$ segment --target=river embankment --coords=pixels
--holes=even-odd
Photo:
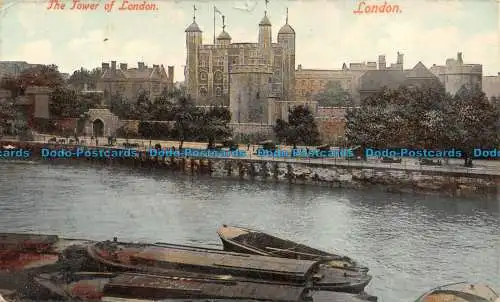
[[[500,193],[500,170],[493,167],[468,168],[456,166],[425,166],[409,164],[370,162],[325,158],[300,158],[266,157],[249,154],[242,156],[155,156],[144,147],[134,148],[83,146],[36,142],[4,141],[2,145],[11,145],[17,149],[30,150],[30,159],[51,162],[69,162],[82,161],[96,164],[113,165],[117,164],[140,168],[169,170],[195,174],[205,174],[213,177],[274,182],[286,182],[292,184],[302,184],[326,186],[336,188],[359,189],[379,188],[385,191],[407,193],[442,194],[450,196],[470,196],[481,195],[495,197]],[[42,156],[42,150],[80,150],[81,156],[58,156],[50,158]],[[94,156],[98,150],[107,150],[120,155],[112,157]],[[86,156],[81,150],[95,151],[93,156]],[[123,153],[128,150],[133,152]]]

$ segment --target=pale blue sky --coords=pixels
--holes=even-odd
[[[306,68],[328,69],[341,67],[343,62],[376,61],[379,54],[386,54],[388,63],[395,63],[397,50],[405,53],[405,68],[410,68],[420,60],[428,67],[434,64],[444,64],[446,58],[455,57],[458,51],[462,51],[465,63],[482,63],[485,76],[500,73],[499,21],[498,15],[499,5],[495,0],[433,1],[420,0],[406,1],[392,0],[387,3],[400,5],[403,13],[388,15],[356,15],[352,12],[357,6],[357,1],[351,0],[323,1],[319,0],[297,1],[284,1],[270,0],[268,14],[273,25],[273,40],[285,20],[285,9],[289,7],[289,23],[295,29],[297,36],[296,62]],[[61,71],[70,73],[79,67],[91,68],[100,66],[102,62],[114,60],[134,65],[143,60],[148,65],[156,64],[175,65],[176,81],[183,81],[183,66],[185,62],[185,28],[192,22],[193,4],[197,6],[197,22],[203,31],[205,43],[213,43],[213,4],[226,16],[227,31],[232,37],[234,42],[255,42],[257,38],[258,24],[264,13],[264,1],[247,1],[256,5],[252,12],[235,9],[244,5],[244,1],[156,1],[159,11],[139,12],[114,10],[108,14],[102,7],[92,12],[72,11],[68,9],[61,11],[47,11],[48,1],[3,0],[0,60],[23,60],[32,63],[52,63],[59,66]],[[221,19],[217,17],[217,35],[221,30]],[[384,3],[375,0],[367,3]],[[69,7],[72,1],[65,1]],[[116,6],[123,0],[117,0]]]

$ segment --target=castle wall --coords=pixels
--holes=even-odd
[[[482,89],[488,98],[490,98],[494,96],[496,97],[500,97],[500,73],[496,76],[487,76],[483,77],[482,82]]]
[[[230,100],[230,105],[232,116],[232,121],[236,123],[263,123],[267,124],[268,116],[268,100],[270,79],[272,75],[272,68],[267,65],[236,65],[232,67],[231,75]]]

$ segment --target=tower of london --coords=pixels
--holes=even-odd
[[[288,12],[285,23],[278,32],[276,42],[273,41],[272,26],[266,10],[258,26],[258,38],[256,43],[244,42],[233,42],[231,37],[224,25],[214,44],[202,44],[202,37],[203,33],[196,21],[196,16],[193,16],[193,23],[186,28],[186,54],[185,80],[188,92],[198,105],[208,105],[214,103],[223,103],[231,108],[233,123],[260,123],[271,124],[282,110],[277,110],[278,104],[294,102],[295,94],[295,32],[288,22]]]

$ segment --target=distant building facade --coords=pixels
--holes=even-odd
[[[366,71],[360,79],[360,85],[359,89],[360,99],[362,100],[379,91],[384,87],[391,89],[396,89],[401,86],[436,87],[442,87],[442,84],[437,76],[434,75],[422,62],[418,62],[411,70],[397,70],[400,68],[394,69],[376,70]]]
[[[166,71],[163,65],[154,65],[150,68],[142,62],[138,62],[137,68],[129,68],[126,63],[121,63],[118,67],[116,61],[111,61],[111,65],[108,63],[102,63],[102,75],[97,84],[97,91],[102,91],[105,99],[109,101],[111,97],[117,94],[122,96],[129,102],[135,102],[140,94],[144,93],[153,101],[155,97],[160,96],[162,92],[173,88],[174,66],[168,66],[168,71]]]
[[[188,93],[195,99],[198,105],[206,105],[214,102],[229,105],[232,113],[233,123],[247,123],[270,124],[274,123],[276,117],[281,117],[282,102],[286,102],[285,108],[294,103],[295,95],[295,32],[288,22],[288,17],[285,25],[282,26],[277,35],[277,42],[273,41],[271,24],[266,11],[258,26],[258,43],[233,43],[230,35],[225,30],[225,24],[214,44],[202,44],[202,32],[194,17],[193,22],[186,30],[186,44],[187,54],[185,72],[185,80]]]
[[[314,95],[324,90],[328,82],[339,82],[342,88],[351,94],[355,101],[360,101],[360,95],[359,91],[360,87],[360,79],[367,71],[380,70],[403,70],[404,59],[404,55],[398,52],[396,63],[392,63],[389,67],[386,63],[386,56],[381,54],[378,58],[378,67],[376,62],[349,63],[349,67],[344,63],[341,69],[332,70],[310,69],[303,69],[301,64],[299,64],[296,73],[296,101],[302,101],[311,100]]]
[[[444,85],[447,92],[453,95],[463,86],[470,89],[475,86],[482,87],[482,64],[464,64],[462,54],[463,53],[459,52],[456,59],[447,59],[445,65],[438,66],[434,64],[430,69],[431,72],[437,76]]]
[[[500,72],[495,76],[483,76],[482,81],[482,89],[488,98],[495,97],[500,97]]]
[[[41,64],[31,64],[24,61],[0,61],[0,78],[7,77],[16,77],[20,75],[24,70],[43,65]]]

